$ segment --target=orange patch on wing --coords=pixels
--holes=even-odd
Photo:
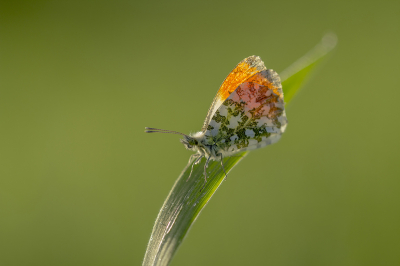
[[[222,102],[226,100],[232,92],[236,90],[239,85],[245,82],[255,74],[265,69],[265,67],[262,62],[258,57],[253,56],[245,59],[238,64],[231,72],[226,78],[220,88],[217,94],[218,97]],[[263,65],[257,65],[260,61]]]
[[[283,94],[279,87],[274,86],[274,84],[261,74],[257,74],[259,75],[254,75],[244,82],[251,82],[264,86],[273,91],[273,93],[281,98],[282,96],[283,98]]]

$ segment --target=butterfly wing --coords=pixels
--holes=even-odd
[[[287,126],[287,120],[284,107],[284,99],[279,75],[274,71],[270,69],[263,70],[249,77],[243,82],[232,92],[229,95],[217,109],[210,120],[205,133],[206,141],[210,144],[217,145],[224,156],[228,156],[236,152],[260,148],[278,141]]]
[[[266,69],[263,61],[257,56],[253,55],[242,60],[231,72],[226,78],[222,84],[215,97],[210,107],[204,123],[202,128],[202,132],[206,132],[208,126],[212,118],[217,110],[226,99],[235,91],[238,86],[247,80],[254,75]]]

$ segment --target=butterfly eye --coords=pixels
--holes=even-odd
[[[187,142],[192,146],[194,146],[198,145],[198,144],[197,140],[193,139],[191,139]]]

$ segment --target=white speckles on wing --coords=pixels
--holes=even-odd
[[[286,116],[285,111],[284,111],[282,116],[278,117],[278,120],[279,122],[282,126],[282,131],[283,133],[286,127],[288,122]]]
[[[258,149],[277,142],[280,138],[281,137],[281,133],[277,133],[279,134],[272,134],[267,138],[268,137],[263,137],[261,142],[253,142],[249,143],[249,146],[240,150],[241,151],[245,151]]]
[[[270,126],[272,127],[266,127],[266,131],[270,133],[278,133],[282,132],[281,128],[279,128],[275,126]]]
[[[220,122],[216,122],[211,126],[215,127],[211,130],[211,135],[214,136],[218,134],[221,124]]]
[[[221,106],[218,110],[220,115],[226,117],[228,115],[228,111],[227,108],[221,108]]]
[[[258,141],[254,139],[249,139],[249,146],[247,147],[250,147],[258,144]]]
[[[233,135],[230,139],[233,143],[237,138],[238,140],[238,136],[236,135]]]
[[[242,120],[241,119],[239,116],[235,117],[232,116],[229,121],[229,125],[226,127],[231,128],[237,128],[239,124],[237,123]]]
[[[272,120],[266,117],[261,117],[257,122],[257,127],[265,126],[268,127],[273,127],[274,125]]]
[[[255,132],[253,130],[247,129],[245,131],[245,135],[251,138],[255,136]]]

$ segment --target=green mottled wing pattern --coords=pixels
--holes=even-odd
[[[215,112],[208,125],[205,133],[206,141],[209,145],[216,145],[223,156],[228,156],[234,153],[241,151],[257,149],[276,142],[279,140],[287,125],[287,120],[285,112],[283,94],[279,75],[274,71],[270,69],[258,72],[236,88]]]

